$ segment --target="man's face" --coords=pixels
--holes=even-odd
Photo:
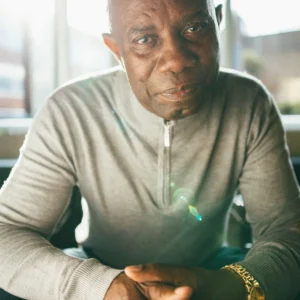
[[[114,0],[113,11],[113,34],[104,36],[105,42],[121,62],[125,70],[134,93],[139,101],[146,109],[167,120],[179,119],[198,112],[202,103],[209,94],[218,74],[219,66],[219,39],[218,22],[221,18],[220,14],[216,17],[214,8],[210,0]]]

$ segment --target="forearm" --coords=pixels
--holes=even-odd
[[[264,289],[267,300],[293,300],[300,291],[299,283],[300,281],[300,232],[291,228],[290,230],[286,230],[272,234],[258,241],[245,259],[241,264],[251,273]]]
[[[53,247],[49,242],[37,233],[10,225],[0,224],[0,287],[5,290],[22,298],[29,299],[46,299],[50,300],[65,299],[102,299],[111,283],[111,282],[121,271],[103,265],[93,258],[85,261],[65,255],[62,251]]]

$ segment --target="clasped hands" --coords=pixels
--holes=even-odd
[[[246,291],[242,279],[238,276],[227,270],[221,270],[213,271],[200,268],[179,267],[155,264],[147,264],[143,265],[126,267],[124,272],[115,278],[107,292],[104,300],[197,300],[246,300]]]

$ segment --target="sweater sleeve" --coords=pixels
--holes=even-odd
[[[95,259],[82,260],[68,256],[50,244],[48,240],[67,207],[69,203],[73,187],[76,183],[76,172],[72,159],[70,143],[68,117],[61,110],[55,100],[50,99],[34,120],[33,124],[26,137],[17,163],[0,192],[0,287],[10,293],[25,299],[36,300],[44,299],[51,300],[65,299],[69,300],[76,299],[96,300],[103,299],[112,281],[121,271],[103,265]]]
[[[267,91],[261,89],[258,95],[254,110],[252,124],[249,131],[247,155],[243,171],[240,180],[240,190],[244,199],[248,220],[253,228],[254,246],[241,264],[258,280],[265,291],[267,300],[294,300],[300,289],[300,203],[299,188],[291,165],[284,131],[278,110],[272,98]]]

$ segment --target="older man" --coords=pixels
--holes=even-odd
[[[299,190],[289,162],[289,157],[280,117],[271,96],[260,83],[241,74],[219,69],[219,24],[221,20],[221,9],[208,0],[114,0],[109,4],[113,32],[104,36],[105,43],[112,51],[122,66],[107,73],[84,78],[67,84],[52,95],[35,119],[24,144],[19,161],[0,193],[0,287],[12,294],[25,299],[59,299],[152,300],[219,299],[242,300],[246,299],[293,300],[300,288],[300,205]],[[46,239],[52,234],[68,205],[73,185],[79,186],[88,206],[89,231],[82,245],[90,256],[69,256],[52,246]],[[237,188],[242,193],[256,243],[246,257],[223,268],[226,260],[221,251],[225,219]]]

